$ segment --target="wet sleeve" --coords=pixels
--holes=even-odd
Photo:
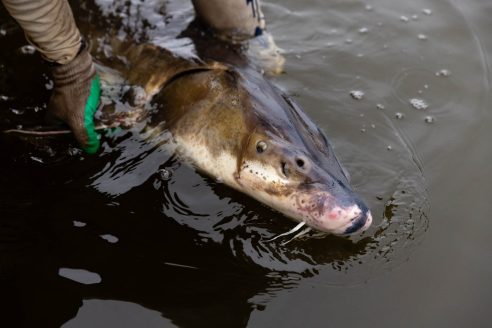
[[[1,0],[12,17],[17,21],[24,31],[27,39],[42,55],[48,61],[65,64],[71,61],[76,55],[80,47],[81,39],[80,33],[77,27],[70,7],[67,0]]]

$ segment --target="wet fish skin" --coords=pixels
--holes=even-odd
[[[320,130],[295,103],[267,81],[261,74],[251,69],[237,69],[229,66],[227,69],[207,69],[190,71],[172,79],[155,96],[152,101],[160,110],[151,118],[153,126],[165,120],[165,128],[170,130],[176,142],[180,154],[201,171],[252,197],[295,220],[305,222],[309,226],[318,230],[341,235],[355,233],[368,229],[373,217],[362,199],[351,190],[347,177],[326,137]]]

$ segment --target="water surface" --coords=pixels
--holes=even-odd
[[[222,327],[292,327],[361,326],[404,327],[427,326],[437,327],[486,326],[492,288],[490,199],[491,122],[489,58],[492,44],[488,37],[492,7],[486,0],[459,1],[321,1],[264,3],[270,29],[286,57],[286,73],[271,80],[296,100],[326,133],[351,175],[354,188],[369,202],[375,222],[367,232],[351,238],[311,235],[285,244],[264,242],[296,225],[271,210],[186,166],[166,148],[167,133],[148,139],[139,127],[105,133],[102,153],[94,158],[82,155],[68,138],[35,141],[1,137],[0,216],[0,247],[1,325],[12,327],[138,327]],[[189,57],[202,49],[194,45],[193,14],[190,3],[147,1],[97,1],[73,5],[80,27],[99,45],[94,57],[107,68],[115,58],[108,46],[109,26],[121,37],[130,35],[137,42],[153,42]],[[0,44],[0,129],[32,125],[41,122],[52,83],[39,57],[26,49],[22,33],[2,10],[0,20]],[[116,103],[117,110],[126,110],[123,100],[106,89],[107,100]]]

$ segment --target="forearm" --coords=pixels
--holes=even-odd
[[[11,15],[20,25],[23,29],[29,42],[39,51],[46,60],[62,64],[70,62],[76,55],[80,47],[81,37],[78,29],[74,20],[72,12],[67,1],[63,0],[2,0],[4,5]]]

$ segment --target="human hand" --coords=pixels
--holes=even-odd
[[[94,123],[94,115],[98,108],[100,101],[100,84],[99,77],[95,70],[91,56],[83,44],[83,48],[79,53],[72,61],[66,64],[53,67],[52,72],[54,83],[54,88],[48,106],[48,119],[52,119],[61,120],[69,126],[80,145],[86,153],[93,154],[97,152],[100,146],[99,135],[96,133]]]

